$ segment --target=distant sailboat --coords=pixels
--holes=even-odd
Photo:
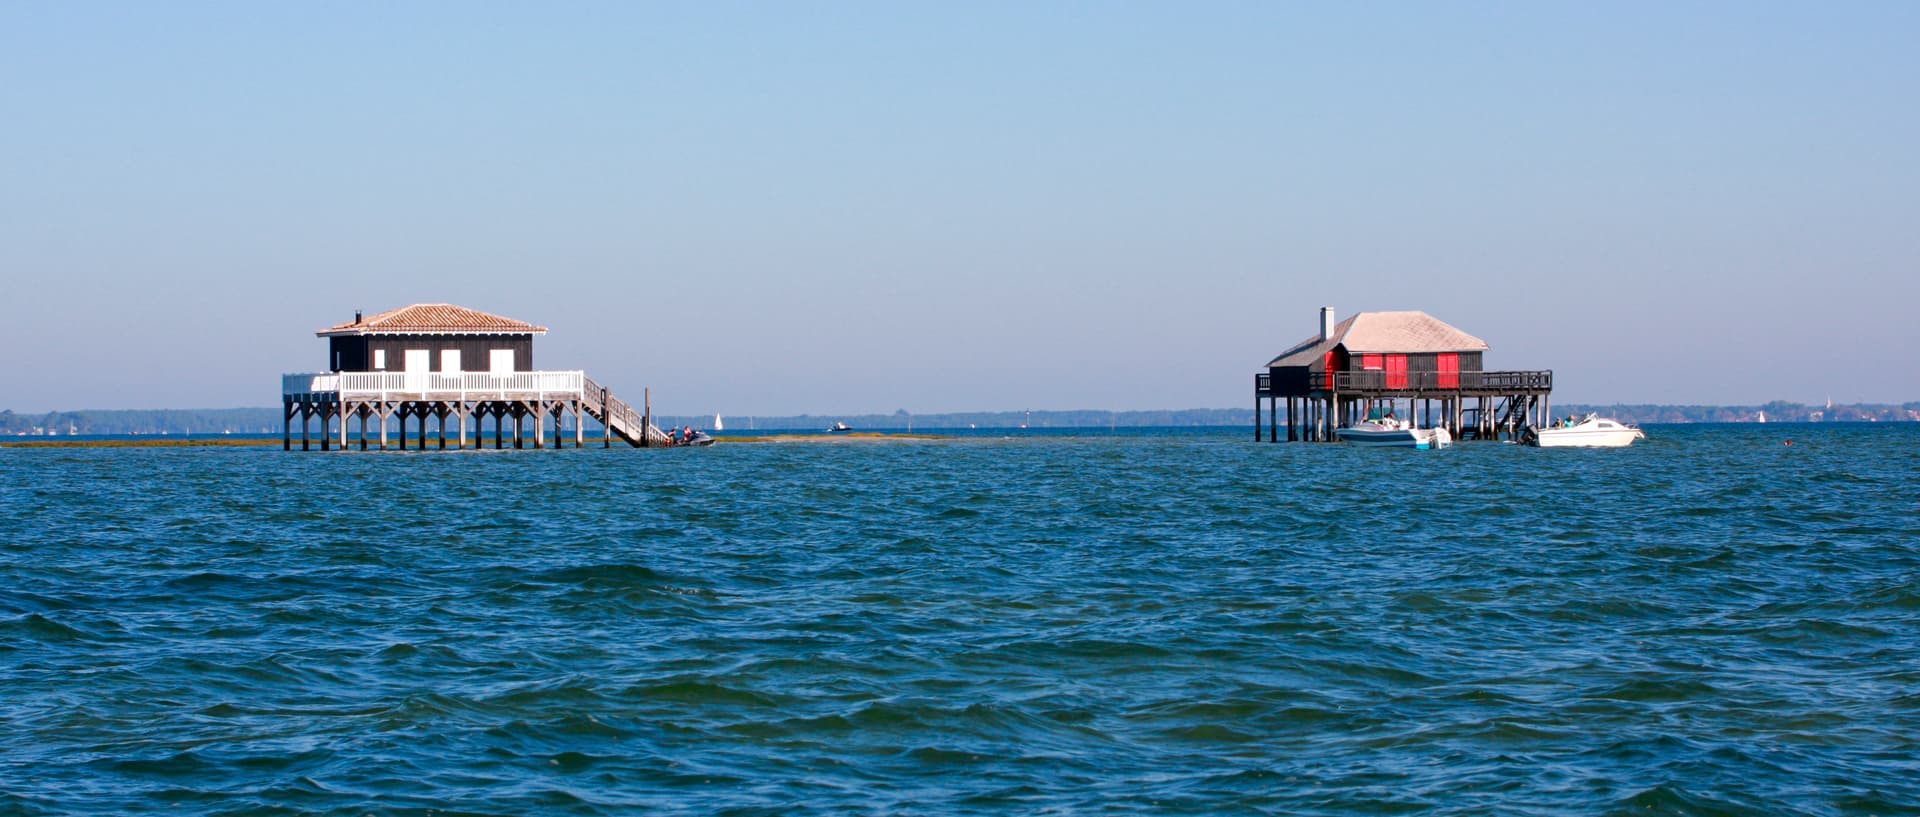
[[[713,421],[712,430],[719,431],[724,429],[721,416],[720,414],[716,414]]]
[[[1766,423],[1767,419],[1764,411],[1759,411],[1757,417],[1757,423]]]

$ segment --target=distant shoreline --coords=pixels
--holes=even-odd
[[[63,437],[46,437],[18,439],[0,439],[0,448],[43,449],[244,447],[280,446],[284,441],[279,437],[207,437],[196,439],[169,438],[158,435],[141,435],[135,438],[99,439],[78,439]],[[919,433],[867,432],[841,433],[810,433],[800,432],[745,436],[720,435],[716,438],[719,443],[829,443],[855,443],[905,441],[938,441],[958,439],[950,435]],[[352,444],[340,450],[358,450],[356,437]],[[596,438],[583,447],[599,448]],[[318,448],[318,440],[312,440],[309,445]],[[398,448],[396,442],[389,442],[389,448]],[[574,448],[570,443],[561,450]],[[623,443],[618,443],[621,448],[630,447]],[[300,447],[296,438],[294,448]],[[431,446],[427,450],[439,450]]]
[[[210,437],[195,439],[171,439],[154,434],[151,438],[135,439],[92,439],[86,440],[56,437],[34,437],[0,440],[0,448],[96,448],[201,447],[250,447],[282,444],[280,439],[249,438],[233,439]]]

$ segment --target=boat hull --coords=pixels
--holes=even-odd
[[[1444,447],[1448,441],[1442,429],[1389,429],[1343,428],[1336,431],[1340,440],[1361,447],[1389,447],[1412,448],[1423,450]]]
[[[1637,429],[1592,430],[1572,429],[1546,429],[1538,431],[1533,443],[1538,447],[1547,448],[1561,447],[1580,448],[1604,448],[1627,447],[1639,439],[1644,439],[1644,434]]]

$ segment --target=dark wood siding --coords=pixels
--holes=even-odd
[[[516,371],[534,371],[532,335],[382,335],[338,336],[330,338],[328,367],[330,371],[373,371],[374,351],[385,351],[385,371],[401,371],[404,367],[405,351],[425,349],[431,352],[430,367],[434,372],[442,369],[442,350],[457,350],[460,355],[461,368],[466,371],[485,371],[489,365],[491,351],[497,349],[514,349]]]
[[[1324,357],[1304,366],[1268,367],[1272,393],[1281,396],[1303,396],[1327,387],[1326,373],[1328,359]],[[1439,353],[1406,354],[1406,372],[1434,373],[1439,371]],[[1363,354],[1349,354],[1342,348],[1330,353],[1333,371],[1359,372],[1364,370]],[[1456,352],[1459,363],[1457,372],[1482,372],[1482,352]],[[1379,376],[1384,384],[1385,355],[1381,354],[1382,366]]]
[[[1270,367],[1271,389],[1274,394],[1289,396],[1299,396],[1308,394],[1311,390],[1310,378],[1311,374],[1310,367],[1302,366],[1292,366],[1288,367]]]
[[[1439,372],[1438,358],[1440,353],[1427,353],[1413,354],[1405,354],[1408,372]],[[1449,353],[1458,355],[1459,371],[1481,371],[1482,352]],[[1343,371],[1363,371],[1365,363],[1364,358],[1370,355],[1379,358],[1384,369],[1385,354],[1377,353],[1368,353],[1368,355],[1348,355],[1344,361],[1344,365],[1339,368]]]
[[[334,336],[329,339],[329,349],[327,371],[337,371],[356,372],[369,370],[366,336]]]

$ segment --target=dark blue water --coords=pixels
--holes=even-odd
[[[707,450],[320,454],[248,449],[0,449],[0,814],[1331,814],[1920,814],[1920,426],[1657,426],[1650,441],[1625,451],[1541,451],[1472,442],[1438,453],[1250,443],[1251,431],[877,443],[721,445]]]

